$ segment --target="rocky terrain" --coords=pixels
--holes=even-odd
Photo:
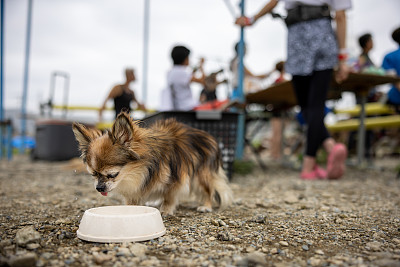
[[[393,167],[388,167],[383,171],[379,170],[350,168],[343,179],[324,181],[303,181],[298,178],[298,172],[269,163],[267,172],[256,168],[248,175],[234,175],[231,185],[235,195],[235,204],[226,210],[203,214],[196,212],[196,202],[188,201],[181,205],[175,216],[165,217],[164,222],[167,231],[165,235],[157,239],[144,242],[108,244],[86,242],[77,238],[76,234],[82,215],[86,209],[106,205],[119,205],[123,202],[116,196],[103,197],[94,190],[91,176],[79,171],[68,163],[31,162],[27,156],[17,156],[11,161],[0,161],[0,266],[216,266],[400,266],[400,182]],[[390,160],[398,163],[400,158]]]

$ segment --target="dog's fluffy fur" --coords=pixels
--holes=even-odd
[[[83,160],[87,166],[88,171],[95,179],[95,188],[104,195],[113,190],[121,194],[125,199],[128,205],[144,204],[148,201],[161,200],[161,212],[172,215],[180,198],[188,193],[193,192],[202,197],[202,206],[198,206],[198,210],[204,212],[212,210],[213,199],[217,201],[220,206],[229,206],[232,201],[232,193],[221,165],[221,154],[216,140],[205,131],[195,129],[178,122],[174,119],[160,120],[148,128],[142,128],[125,113],[120,113],[111,129],[103,133],[99,130],[89,129],[78,123],[73,123],[73,130],[81,151]]]

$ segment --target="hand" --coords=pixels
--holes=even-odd
[[[237,18],[235,22],[235,24],[239,25],[243,27],[247,26],[251,26],[252,24],[250,18],[249,18],[245,16],[240,16],[242,17]]]
[[[268,78],[271,74],[272,72],[268,73],[267,73],[259,76],[260,79],[264,79]]]
[[[350,70],[350,69],[345,62],[339,62],[339,66],[337,71],[336,74],[335,78],[336,82],[340,84],[341,83],[348,78],[348,77]]]
[[[201,56],[199,65],[202,66],[203,66],[203,65],[205,61],[206,60],[202,57]]]

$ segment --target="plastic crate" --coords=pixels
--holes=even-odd
[[[80,153],[78,148],[78,144],[75,138],[74,134],[72,130],[72,122],[60,120],[46,120],[42,121],[38,121],[36,124],[36,146],[33,151],[32,158],[35,159],[51,161],[63,161],[71,159],[75,157],[79,157]]]
[[[144,127],[147,127],[159,120],[170,118],[174,118],[178,121],[198,129],[206,131],[214,137],[217,141],[222,154],[223,167],[226,172],[229,179],[232,179],[233,169],[233,163],[235,158],[236,138],[238,119],[238,113],[230,112],[208,111],[168,111],[166,112],[162,112],[151,115],[142,119]]]

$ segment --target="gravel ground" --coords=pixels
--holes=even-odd
[[[256,168],[251,174],[244,176],[235,175],[231,183],[235,196],[235,204],[227,210],[204,214],[196,213],[195,203],[189,201],[182,204],[174,216],[163,218],[167,232],[163,237],[146,242],[115,244],[89,243],[77,238],[76,233],[81,217],[86,209],[106,205],[123,204],[117,196],[103,197],[94,190],[91,177],[87,174],[75,171],[66,163],[31,162],[28,157],[18,156],[10,162],[0,161],[0,266],[220,266],[400,266],[400,182],[391,166],[384,171],[349,169],[344,178],[337,181],[301,181],[295,171],[270,164],[268,170],[264,172]],[[399,158],[383,161],[398,164]]]

